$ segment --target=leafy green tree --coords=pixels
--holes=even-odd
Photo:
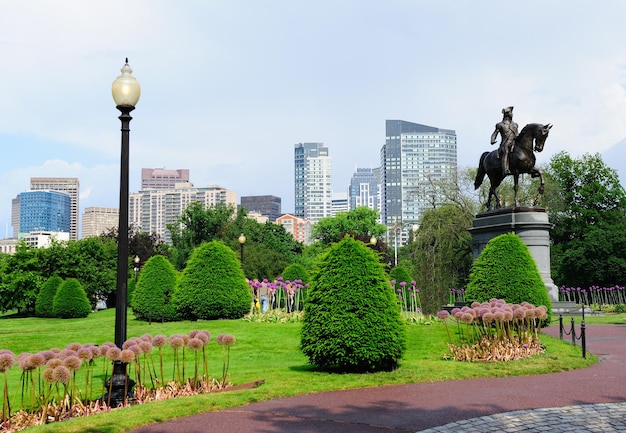
[[[89,301],[83,288],[78,280],[74,278],[69,278],[62,283],[57,290],[53,300],[53,312],[55,317],[60,318],[83,318],[88,316],[91,311],[91,306]]]
[[[405,268],[401,266],[397,266],[390,271],[389,276],[390,280],[394,281],[395,279],[396,283],[405,282],[410,285],[412,278]]]
[[[22,242],[18,245],[15,253],[6,257],[4,261],[4,272],[0,286],[0,310],[5,311],[17,309],[20,314],[32,315],[35,313],[35,301],[43,281],[40,270],[40,265],[37,259],[37,250]]]
[[[626,236],[626,193],[620,182],[616,171],[606,166],[598,153],[594,155],[586,154],[576,160],[564,152],[560,152],[552,157],[547,175],[557,188],[546,190],[548,211],[554,227],[551,233],[552,246],[551,251],[552,275],[557,285],[563,285],[586,288],[594,285],[607,286],[622,284],[626,270],[626,251],[624,240]]]
[[[155,320],[174,321],[178,319],[175,307],[171,301],[172,295],[176,286],[178,278],[177,272],[169,261],[164,256],[156,255],[148,260],[144,265],[134,291],[131,304],[134,313],[137,319],[146,321]]]
[[[504,300],[509,303],[518,304],[524,302],[528,302],[536,306],[546,306],[550,317],[552,306],[548,293],[537,266],[528,249],[519,236],[513,233],[508,233],[496,237],[490,240],[474,263],[470,275],[470,279],[465,294],[465,298],[468,303],[477,302],[485,302],[494,298]]]
[[[36,299],[35,310],[36,317],[54,317],[53,304],[54,297],[59,286],[63,283],[63,279],[56,275],[49,278],[43,285]]]
[[[179,316],[184,320],[191,320],[202,319],[206,320],[223,319],[238,319],[250,312],[252,299],[248,283],[241,269],[240,264],[232,250],[219,241],[213,241],[204,244],[195,249],[186,268],[185,267],[174,295],[174,300]]]
[[[297,263],[293,263],[285,268],[281,274],[284,280],[292,281],[301,280],[303,285],[309,283],[310,276],[306,269],[303,265]]]
[[[419,227],[415,233],[413,242],[402,250],[408,255],[408,262],[400,261],[409,268],[421,291],[420,296],[424,312],[428,314],[434,314],[441,309],[441,306],[447,304],[450,288],[460,288],[465,287],[473,260],[472,243],[472,238],[467,229],[471,226],[474,215],[470,213],[471,207],[465,207],[454,204],[449,204],[425,211],[421,216]]]
[[[405,327],[382,265],[375,253],[361,242],[347,236],[343,240],[333,245],[323,259],[319,270],[313,278],[313,283],[309,291],[303,322],[301,348],[310,363],[324,370],[347,372],[369,372],[395,369],[405,349],[406,338]]]
[[[347,212],[341,213],[333,217],[327,217],[322,219],[312,226],[312,237],[317,241],[325,245],[329,245],[341,241],[347,233],[354,238],[359,237],[365,237],[368,241],[371,236],[380,237],[387,231],[384,225],[377,222],[378,214],[376,210],[361,206]]]

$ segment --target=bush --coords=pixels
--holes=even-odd
[[[397,366],[405,348],[405,327],[384,270],[376,254],[362,243],[346,236],[343,240],[333,245],[321,260],[319,271],[315,274],[305,307],[301,341],[301,349],[308,358],[310,363],[324,370],[344,372],[365,372],[391,370]]]
[[[58,288],[53,301],[53,313],[56,318],[83,318],[88,316],[91,311],[91,306],[84,289],[78,280],[74,278],[69,278],[62,283]]]
[[[294,281],[300,279],[303,285],[309,283],[310,276],[308,272],[304,266],[297,263],[293,263],[285,268],[281,275],[284,280]]]
[[[536,264],[528,249],[519,236],[513,233],[508,233],[493,238],[486,246],[480,255],[474,262],[470,274],[470,278],[465,295],[465,299],[468,304],[475,302],[481,303],[494,299],[501,299],[512,304],[519,304],[527,302],[536,306],[546,306],[548,311],[548,320],[550,320],[552,305],[545,285],[542,279]]]
[[[238,319],[250,312],[252,299],[248,284],[234,252],[221,242],[213,241],[195,248],[186,267],[183,272],[174,295],[174,303],[180,318],[184,320],[190,320],[203,319],[207,320],[220,319]]]
[[[132,310],[138,320],[155,320],[174,321],[179,319],[175,308],[171,301],[171,298],[177,283],[178,274],[173,265],[163,255],[155,255],[148,260],[144,265],[137,281],[132,297]]]
[[[408,284],[407,285],[411,283],[412,279],[406,269],[401,266],[397,266],[390,271],[389,276],[390,280],[395,280],[397,284],[401,282],[405,282]]]
[[[35,308],[35,315],[38,317],[54,317],[53,306],[54,298],[59,286],[63,283],[63,279],[56,275],[49,278],[42,287],[36,299]]]

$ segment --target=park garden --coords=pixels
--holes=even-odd
[[[165,245],[153,236],[133,230],[129,233],[129,339],[121,348],[112,345],[115,296],[116,232],[38,250],[22,245],[14,256],[0,256],[2,315],[0,319],[0,369],[2,376],[2,431],[84,431],[106,421],[106,431],[118,431],[167,418],[304,393],[390,384],[495,376],[538,374],[584,367],[596,361],[595,357],[581,358],[579,348],[541,333],[541,328],[552,323],[550,300],[530,254],[517,235],[507,234],[493,239],[475,261],[471,255],[471,240],[466,230],[476,209],[461,193],[459,185],[448,187],[450,202],[425,213],[407,245],[395,252],[385,240],[386,227],[379,225],[376,212],[363,207],[319,222],[312,231],[317,242],[306,246],[295,243],[282,227],[251,221],[243,210],[221,205],[206,209],[192,204],[171,229],[173,245]],[[585,244],[595,249],[595,240],[616,238],[599,235],[598,230],[623,229],[616,212],[581,212],[593,206],[580,202],[577,215],[564,210],[565,190],[556,188],[549,202],[559,223],[583,231],[590,227],[574,219],[582,214],[608,218],[581,235],[588,243],[564,237],[555,228],[553,276],[564,287],[616,287],[624,274],[618,247],[609,251],[610,267],[600,270],[582,261]],[[124,409],[113,408],[109,398],[113,361],[128,365]],[[579,162],[561,154],[554,159],[553,185]],[[618,311],[622,298],[594,288],[595,300]],[[625,203],[622,189],[612,196],[616,210]],[[569,265],[590,271],[571,279]],[[240,233],[246,233],[246,246],[237,242]],[[262,308],[261,294],[267,295],[267,309]],[[613,315],[608,319],[623,323],[622,315]],[[596,285],[586,284],[584,278],[593,278]],[[96,310],[104,302],[109,308]]]

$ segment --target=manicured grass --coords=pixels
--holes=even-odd
[[[120,432],[148,423],[275,398],[315,392],[396,384],[470,378],[538,374],[581,368],[597,361],[593,354],[582,360],[580,348],[543,334],[541,340],[546,348],[546,354],[534,358],[495,364],[485,363],[466,363],[444,360],[443,355],[447,354],[447,334],[444,327],[437,321],[427,324],[414,324],[407,326],[407,350],[399,368],[394,371],[369,374],[330,374],[315,371],[299,350],[300,323],[275,323],[226,320],[148,324],[134,320],[130,312],[128,324],[128,337],[138,337],[147,333],[152,335],[186,333],[194,329],[204,329],[211,332],[209,371],[211,375],[219,378],[222,370],[222,348],[215,343],[215,337],[222,333],[233,334],[238,340],[231,350],[230,379],[236,385],[264,379],[266,383],[257,388],[208,394],[152,403],[67,422],[34,427],[28,430],[34,432]],[[11,349],[16,355],[22,352],[36,352],[54,347],[61,348],[72,342],[101,344],[114,338],[114,309],[91,314],[87,319],[44,319],[0,317],[0,349]],[[10,377],[14,390],[20,374],[19,368],[13,367]]]

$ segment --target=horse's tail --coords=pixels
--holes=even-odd
[[[481,185],[486,174],[486,171],[484,167],[484,160],[488,154],[490,152],[485,152],[481,155],[478,168],[474,184],[476,190],[477,189],[481,186]]]

